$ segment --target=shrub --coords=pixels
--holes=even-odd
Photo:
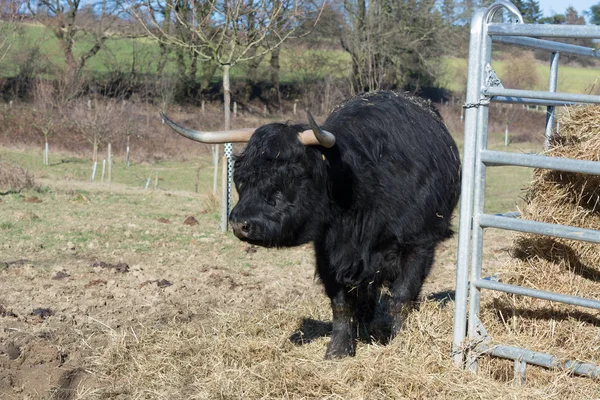
[[[2,161],[0,161],[0,194],[12,193],[17,193],[27,189],[35,189],[37,186],[35,182],[34,176],[25,169],[17,165]]]

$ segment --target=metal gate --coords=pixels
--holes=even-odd
[[[600,162],[588,161],[487,150],[488,116],[489,102],[500,102],[547,106],[547,114],[545,130],[546,146],[553,131],[555,107],[583,103],[600,103],[600,96],[556,92],[560,53],[599,58],[600,54],[595,49],[536,38],[600,38],[600,26],[590,26],[524,24],[518,9],[509,1],[499,0],[487,8],[475,11],[472,18],[468,65],[468,77],[465,110],[462,191],[460,209],[453,346],[453,361],[458,366],[465,366],[474,371],[477,369],[477,358],[481,353],[514,360],[516,378],[520,381],[524,380],[526,363],[545,367],[566,369],[575,374],[595,377],[600,376],[600,366],[573,361],[563,362],[553,355],[501,344],[492,344],[479,318],[481,289],[500,291],[600,310],[600,301],[517,286],[485,279],[481,277],[482,264],[483,230],[488,227],[600,243],[600,231],[532,221],[484,213],[486,171],[488,167],[512,165],[600,175]],[[548,91],[523,90],[504,88],[491,67],[492,42],[496,42],[537,49],[547,50],[550,54],[550,78]],[[494,14],[503,9],[507,11],[513,21],[506,23],[493,23]]]

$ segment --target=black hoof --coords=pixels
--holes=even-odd
[[[355,355],[355,350],[351,343],[338,343],[331,341],[328,346],[325,355],[325,360],[338,359]]]

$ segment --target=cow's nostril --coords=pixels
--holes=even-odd
[[[240,222],[233,222],[233,220],[231,224],[233,231],[233,232],[238,238],[242,239],[249,238],[252,234],[253,229],[253,225],[248,221]]]

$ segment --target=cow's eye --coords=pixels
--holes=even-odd
[[[271,206],[275,206],[276,204],[276,200],[275,198],[277,191],[269,187],[269,190],[263,191],[262,196],[265,202]]]
[[[264,194],[264,199],[266,203],[273,207],[277,206],[281,201],[283,198],[283,194],[277,188],[273,188],[272,190],[267,193]]]
[[[273,197],[274,199],[275,205],[279,205],[282,201],[284,196],[283,196],[282,192],[278,191],[277,191]]]

